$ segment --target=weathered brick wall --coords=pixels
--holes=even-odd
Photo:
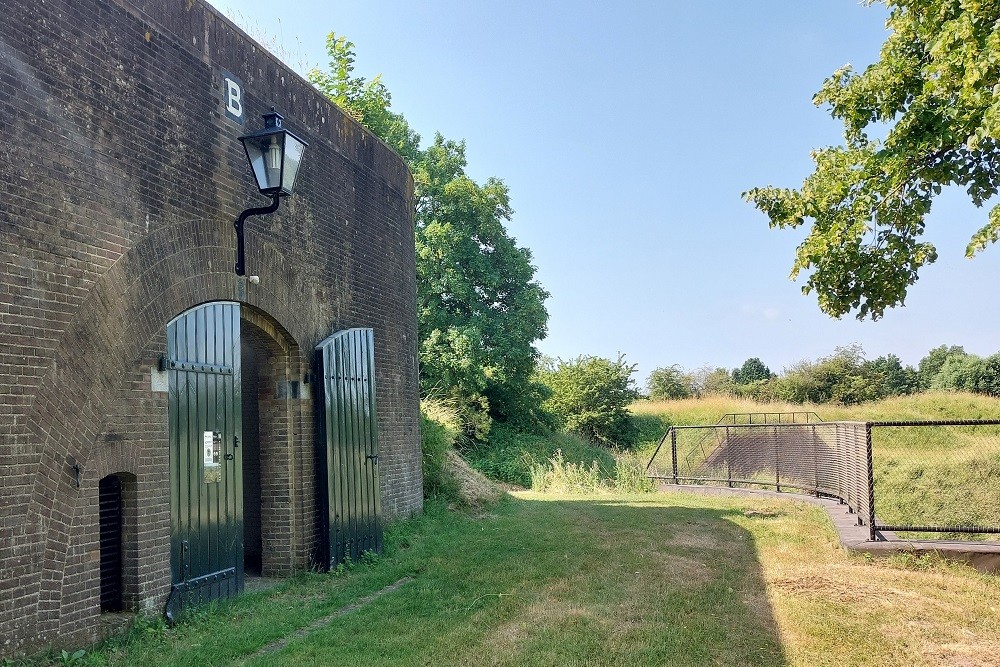
[[[169,511],[166,394],[153,386],[157,358],[165,349],[164,330],[169,319],[199,303],[218,300],[239,301],[262,314],[292,347],[287,369],[306,370],[313,346],[333,331],[359,326],[375,329],[382,504],[389,517],[415,512],[421,503],[411,176],[397,156],[199,0],[14,0],[5,4],[0,27],[0,125],[5,155],[0,170],[0,657],[51,642],[79,642],[95,637],[98,608],[97,483],[102,476],[120,471],[135,476],[135,537],[130,544],[126,517],[127,586],[137,608],[156,608],[169,588]],[[286,116],[286,125],[310,142],[295,193],[276,214],[247,222],[247,267],[261,282],[250,285],[235,278],[233,220],[243,208],[262,204],[236,136],[261,127],[260,114],[273,106]],[[297,452],[286,457],[294,512],[286,563],[305,565],[316,538],[311,458],[311,401],[306,398],[285,406],[279,415]],[[240,127],[223,114],[222,69],[242,78],[247,125]],[[81,483],[77,489],[73,465],[82,466]]]

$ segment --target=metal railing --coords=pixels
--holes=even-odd
[[[716,425],[731,424],[756,424],[815,423],[823,422],[816,412],[810,411],[798,411],[796,412],[764,412],[742,413],[729,413],[725,415],[718,421]]]
[[[812,413],[748,413],[727,415],[715,425],[669,427],[646,466],[647,477],[679,484],[710,484],[745,488],[766,487],[840,499],[858,516],[858,524],[868,526],[873,542],[882,531],[963,534],[1000,534],[1000,420],[927,421],[915,422],[824,422]],[[912,488],[907,482],[907,475],[913,478]]]

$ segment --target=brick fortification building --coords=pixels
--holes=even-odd
[[[410,514],[421,508],[415,284],[411,176],[394,153],[201,0],[11,0],[0,18],[0,500],[0,658],[53,644],[78,646],[97,638],[102,609],[151,613],[238,593],[250,575],[279,576],[378,546],[380,520]],[[247,279],[234,274],[234,220],[244,209],[268,204],[258,191],[238,137],[263,128],[261,115],[275,106],[287,127],[308,142],[293,195],[283,198],[278,212],[247,221]]]

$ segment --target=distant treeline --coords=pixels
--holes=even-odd
[[[774,374],[758,357],[748,359],[738,368],[732,369],[705,367],[688,371],[677,365],[655,369],[650,375],[647,386],[648,397],[655,400],[687,398],[713,394],[725,394],[761,401],[785,401],[795,403],[832,403],[850,405],[929,390],[958,390],[1000,397],[1000,353],[985,358],[967,352],[960,346],[940,346],[929,351],[916,368],[903,365],[898,357],[891,354],[868,361],[860,344],[836,348],[833,354],[815,361],[801,361],[784,370],[782,374]]]

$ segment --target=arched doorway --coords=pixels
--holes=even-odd
[[[297,348],[291,338],[265,314],[246,305],[241,312],[241,339],[243,438],[243,506],[244,570],[247,575],[271,577],[290,574],[295,568],[294,551],[303,537],[304,504],[312,501],[303,494],[304,476],[311,474],[312,458],[303,458],[303,448],[311,452],[311,444],[302,434],[300,401],[303,391]]]
[[[300,397],[298,354],[294,341],[267,315],[251,307],[232,302],[212,302],[192,308],[171,321],[167,328],[167,353],[162,363],[170,378],[168,396],[171,497],[171,557],[172,589],[167,608],[168,618],[178,614],[185,605],[233,596],[243,590],[246,576],[277,576],[293,572],[295,549],[303,533],[302,471],[295,467],[313,464],[294,454],[302,444],[297,425],[301,419],[294,400]]]

